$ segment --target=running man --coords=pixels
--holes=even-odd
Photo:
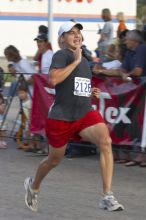
[[[53,57],[50,69],[50,82],[55,88],[56,92],[54,104],[49,112],[48,118],[46,124],[46,133],[49,143],[49,155],[40,164],[38,168],[34,179],[30,177],[27,177],[24,182],[25,190],[26,190],[25,201],[27,207],[34,211],[38,211],[38,195],[41,182],[50,171],[60,163],[64,156],[68,142],[71,139],[88,141],[99,147],[100,151],[100,161],[102,173],[103,187],[103,196],[99,204],[100,208],[110,211],[123,210],[124,208],[115,198],[111,189],[113,172],[113,160],[111,140],[108,129],[102,117],[99,112],[92,109],[91,100],[91,82],[92,74],[87,61],[82,55],[81,44],[82,46],[82,36],[81,31],[83,28],[81,24],[69,21],[61,25],[58,34],[63,48],[55,53]],[[95,93],[93,89],[93,96]]]

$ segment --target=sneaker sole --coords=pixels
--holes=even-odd
[[[119,211],[123,211],[124,209],[124,207],[122,205],[116,208],[117,209],[112,209],[105,207],[107,206],[99,205],[99,208],[104,210],[111,211],[116,211],[114,212]]]
[[[26,205],[31,211],[36,212],[38,211],[34,209],[30,206],[29,205],[27,201],[27,193],[28,195],[27,190],[28,186],[29,182],[28,184],[29,180],[27,177],[24,182],[24,187],[26,192],[25,197],[25,203]]]

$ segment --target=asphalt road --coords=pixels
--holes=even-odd
[[[102,183],[101,179],[98,155],[69,159],[65,158],[60,165],[56,168],[47,176],[42,185],[39,200],[40,203],[38,213],[34,213],[27,209],[24,202],[24,189],[23,185],[24,179],[28,176],[33,176],[39,163],[44,157],[31,153],[27,153],[17,149],[16,143],[12,139],[8,138],[7,140],[8,144],[8,149],[4,150],[0,149],[0,220],[59,220],[146,220],[146,168],[136,167],[126,167],[123,165],[117,164],[115,165],[113,182],[113,190],[118,200],[125,206],[125,210],[121,212],[110,212],[101,210],[98,208],[98,204],[102,191]],[[15,118],[19,109],[17,99],[15,98],[12,104],[7,118],[10,123]]]
[[[103,220],[146,220],[146,169],[138,167],[126,167],[123,165],[115,165],[113,188],[116,196],[120,202],[124,204],[125,210],[121,212],[116,212],[112,213],[107,211],[100,210],[98,207],[98,203],[102,190],[102,184],[101,180],[98,155],[70,159],[64,158],[60,166],[53,170],[43,183],[41,189],[39,201],[40,201],[38,213],[34,213],[27,209],[24,202],[24,190],[23,183],[26,176],[33,176],[39,163],[43,157],[31,153],[27,153],[17,149],[14,140],[8,140],[9,144],[9,148],[5,150],[0,150],[0,220],[26,220],[30,219],[41,220]]]

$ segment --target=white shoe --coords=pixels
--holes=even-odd
[[[99,204],[99,207],[102,209],[110,211],[120,211],[124,210],[124,206],[117,201],[112,192],[107,193],[106,195],[104,195]]]
[[[31,177],[27,177],[24,182],[24,186],[26,191],[25,198],[25,202],[27,207],[32,210],[32,211],[37,212],[38,208],[38,193],[34,192],[33,191],[31,187],[33,181]]]

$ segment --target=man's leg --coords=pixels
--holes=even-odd
[[[105,124],[104,123],[100,123],[86,128],[80,132],[80,136],[85,140],[90,142],[94,144],[100,148],[100,162],[102,175],[103,183],[103,193],[107,193],[107,192],[111,191],[112,178],[113,174],[113,157],[111,143],[111,138],[110,138],[108,130]]]
[[[61,161],[64,156],[67,145],[65,145],[59,148],[54,148],[51,146],[49,146],[49,156],[42,161],[39,166],[36,173],[34,180],[32,178],[28,177],[25,179],[24,185],[26,192],[25,198],[25,202],[28,208],[29,208],[33,211],[37,211],[38,208],[37,199],[40,186],[40,185],[42,181],[49,172],[52,169],[58,165]]]
[[[113,167],[113,158],[112,149],[111,140],[107,126],[103,123],[100,123],[86,128],[82,130],[79,134],[85,141],[88,141],[94,144],[100,148],[100,161],[101,169],[103,184],[103,190],[104,196],[100,205],[100,207],[104,209],[108,209],[108,211],[122,210],[125,208],[120,204],[119,204],[113,195],[112,191],[112,187]]]
[[[39,190],[40,185],[45,176],[49,173],[50,170],[58,165],[61,161],[64,156],[66,148],[67,145],[64,146],[60,148],[54,148],[51,146],[49,146],[49,156],[42,161],[41,162],[37,170],[35,178],[32,185],[32,189],[37,190]]]

